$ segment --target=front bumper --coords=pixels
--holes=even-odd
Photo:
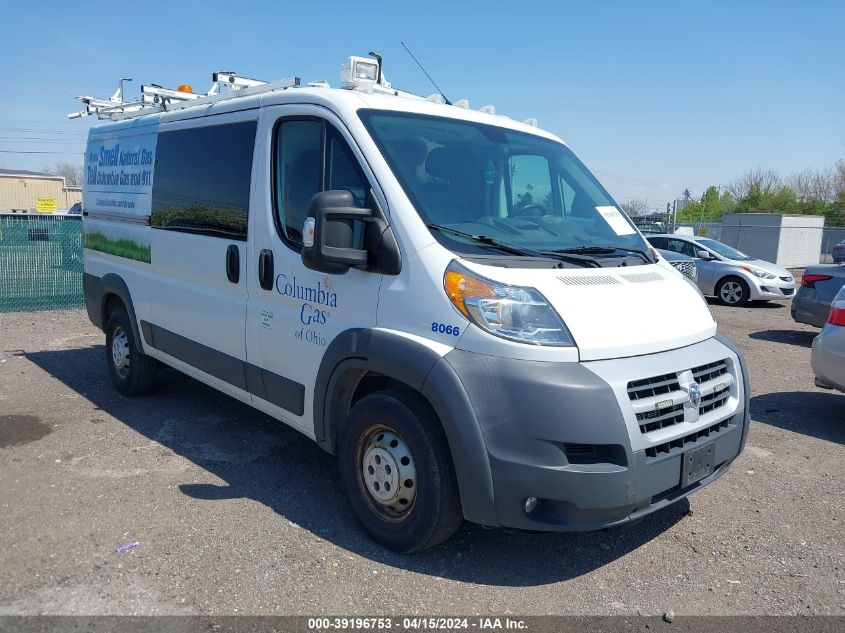
[[[482,431],[491,469],[496,516],[499,525],[530,530],[563,531],[598,529],[636,519],[679,500],[724,474],[743,447],[749,425],[747,379],[740,355],[730,344],[714,338],[682,349],[635,358],[579,363],[553,363],[510,360],[454,350],[444,357],[460,378]],[[649,416],[638,419],[634,408],[651,405],[649,397],[634,404],[627,391],[631,381],[675,374],[682,385],[690,382],[690,371],[724,361],[727,373],[701,382],[703,398],[718,394],[721,405],[709,411],[704,404],[694,408],[686,391],[676,390],[654,396],[664,403],[671,399],[682,419],[657,429]],[[682,458],[689,450],[713,442],[714,468],[712,474],[688,486],[681,487]],[[529,496],[539,499],[535,509],[526,514],[525,501]]]
[[[751,300],[778,300],[791,299],[795,296],[796,286],[795,281],[786,282],[779,277],[773,280],[761,279],[755,277],[750,286],[750,295]]]

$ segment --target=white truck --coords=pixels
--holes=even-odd
[[[613,199],[560,139],[536,126],[434,95],[426,99],[394,89],[384,78],[380,58],[350,57],[343,68],[341,89],[296,79],[267,83],[218,72],[207,94],[144,85],[140,101],[124,102],[122,88],[109,99],[82,97],[87,113],[111,120],[90,130],[86,153],[84,195],[84,288],[89,319],[105,332],[108,370],[118,391],[131,396],[151,390],[161,362],[246,403],[301,432],[338,457],[342,485],[356,517],[372,539],[395,551],[412,552],[448,539],[463,519],[489,526],[555,531],[594,529],[631,521],[679,500],[724,474],[743,447],[749,426],[748,381],[740,352],[716,333],[716,325],[700,294],[655,253]]]

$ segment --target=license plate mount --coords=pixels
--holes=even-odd
[[[691,450],[684,453],[682,457],[681,488],[686,487],[701,480],[714,472],[715,445],[714,441]]]

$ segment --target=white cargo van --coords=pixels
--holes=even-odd
[[[113,119],[90,130],[86,153],[84,194],[85,292],[89,318],[105,332],[108,370],[119,392],[132,396],[152,389],[158,364],[165,363],[278,419],[338,456],[342,484],[357,519],[372,538],[393,550],[411,552],[446,540],[464,519],[489,526],[559,531],[593,529],[631,521],[685,497],[724,474],[743,447],[749,426],[748,382],[740,352],[719,335],[705,302],[677,271],[656,255],[607,192],[559,138],[535,126],[435,96],[425,99],[390,88],[374,59],[350,58],[343,70],[343,88],[287,81],[266,84],[219,72],[208,95],[144,86],[140,102],[85,97],[86,111]]]

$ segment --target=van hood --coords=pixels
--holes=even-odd
[[[522,269],[491,267],[464,260],[464,265],[487,278],[504,283],[535,288],[542,293],[558,313],[576,342],[581,361],[600,360],[656,353],[697,343],[716,335],[716,324],[703,297],[670,264],[593,269]]]

